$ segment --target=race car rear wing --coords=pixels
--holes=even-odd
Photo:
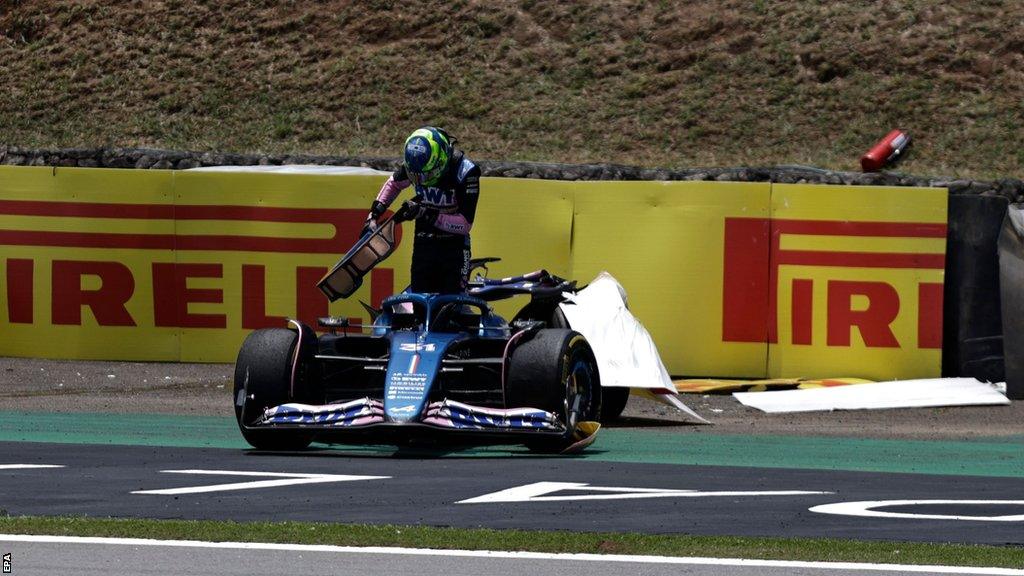
[[[573,292],[577,290],[576,281],[568,280],[551,274],[545,270],[539,270],[519,276],[496,279],[490,279],[479,276],[468,283],[468,294],[489,301],[504,299],[520,294],[529,294],[534,298],[559,298],[563,292]]]

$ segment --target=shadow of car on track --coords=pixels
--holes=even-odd
[[[589,447],[584,454],[548,454],[532,452],[523,447],[503,445],[485,446],[379,446],[333,445],[315,444],[304,450],[287,451],[245,450],[247,456],[269,457],[332,458],[425,459],[475,459],[540,458],[573,459],[604,453],[600,448]]]

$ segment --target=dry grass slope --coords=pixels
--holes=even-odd
[[[446,125],[477,158],[681,166],[803,163],[838,169],[856,169],[858,155],[891,127],[906,127],[916,138],[915,150],[901,169],[919,174],[988,177],[1023,175],[1024,149],[1018,140],[1024,113],[1024,3],[1008,0],[897,0],[826,2],[817,0],[559,1],[551,0],[356,1],[184,0],[117,2],[112,0],[0,0],[0,144],[71,147],[103,145],[331,154],[397,155],[400,139],[421,123]]]

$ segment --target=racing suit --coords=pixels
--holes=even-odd
[[[450,158],[445,172],[435,186],[416,185],[414,200],[422,206],[436,211],[436,217],[416,219],[411,270],[411,291],[421,293],[461,293],[466,291],[466,279],[471,252],[470,233],[475,215],[479,191],[480,169],[457,148]],[[374,205],[382,213],[411,182],[403,165],[390,176],[380,190]]]

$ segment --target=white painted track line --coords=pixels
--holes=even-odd
[[[61,465],[35,464],[0,464],[0,470],[32,469],[62,468],[65,466]]]
[[[899,573],[998,575],[1024,576],[1024,570],[1006,568],[883,564],[843,562],[824,562],[722,558],[648,556],[584,554],[428,549],[380,547],[354,547],[321,545],[173,540],[35,535],[0,534],[0,542],[83,544],[114,546],[140,546],[248,550],[266,550],[304,552],[332,552],[342,554],[360,554],[500,559],[504,558],[558,561],[677,565],[726,566],[752,568],[836,570]]]

